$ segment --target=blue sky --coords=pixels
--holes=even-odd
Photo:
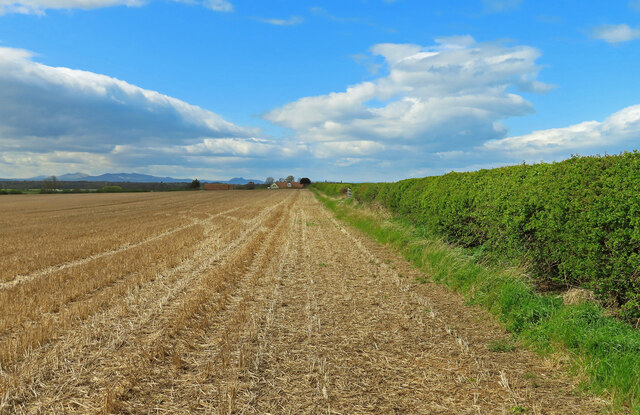
[[[615,153],[639,148],[640,133],[640,0],[608,2],[505,0],[436,1],[400,0],[307,1],[181,0],[0,0],[0,177],[24,177],[81,171],[93,174],[121,171],[200,178],[307,176],[315,180],[393,180],[518,163],[561,160],[573,154]]]

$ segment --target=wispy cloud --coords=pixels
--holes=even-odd
[[[313,14],[317,16],[326,18],[332,21],[342,23],[357,23],[361,21],[361,19],[356,17],[341,17],[334,15],[330,13],[324,8],[315,6],[310,8],[309,11]]]
[[[372,27],[391,33],[396,33],[395,29],[390,28],[381,26],[373,22],[366,18],[356,17],[345,17],[337,16],[331,13],[325,9],[321,7],[311,7],[309,10],[313,15],[324,18],[337,23],[354,23]]]
[[[145,4],[146,0],[0,0],[0,14],[14,13],[31,14],[43,14],[48,9],[82,9],[86,10],[93,9],[117,6],[125,6],[136,7]]]
[[[619,24],[617,25],[606,25],[598,26],[593,29],[592,36],[595,38],[603,40],[609,43],[613,43],[615,44],[629,41],[640,38],[640,29],[632,28],[625,24]]]
[[[354,54],[349,56],[358,64],[364,65],[368,72],[372,75],[376,75],[382,67],[382,64],[375,61],[373,56],[369,54],[365,54],[359,53],[361,54]]]
[[[203,4],[203,6],[212,10],[222,12],[229,12],[233,11],[233,6],[229,1],[225,0],[204,0],[202,4]]]
[[[482,0],[483,5],[486,12],[495,13],[508,11],[516,9],[522,4],[522,0]]]
[[[629,3],[629,7],[634,10],[636,11],[640,11],[640,0],[630,0]]]
[[[30,14],[44,14],[46,10],[53,9],[78,9],[87,10],[118,6],[139,7],[147,4],[150,0],[0,0],[0,15],[11,13]],[[176,2],[192,4],[198,4],[209,9],[220,12],[229,12],[233,11],[233,5],[227,0],[171,0]]]
[[[253,19],[260,22],[278,26],[291,26],[300,24],[304,22],[304,18],[300,16],[292,16],[287,19],[271,18],[266,18],[254,17]]]
[[[555,24],[559,24],[564,22],[564,20],[561,16],[551,15],[541,14],[537,16],[536,15],[535,19],[537,22],[544,23]]]

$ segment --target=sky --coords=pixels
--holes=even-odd
[[[283,177],[289,175],[317,180],[390,181],[515,164],[559,161],[575,155],[612,154],[640,148],[640,0],[581,1],[575,0],[253,0],[0,0],[0,178],[17,178],[80,172],[95,175],[110,172],[133,172],[184,178],[213,179]]]

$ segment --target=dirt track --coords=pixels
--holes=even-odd
[[[541,414],[598,413],[605,407],[600,399],[579,395],[557,363],[518,349],[505,353],[489,351],[488,343],[508,337],[484,311],[464,305],[458,296],[435,284],[417,284],[414,279],[421,275],[398,256],[333,219],[308,190],[267,192],[228,192],[198,200],[197,220],[175,222],[175,228],[158,230],[158,237],[141,233],[139,241],[130,241],[131,249],[196,227],[181,258],[109,297],[110,301],[79,317],[24,351],[7,354],[0,375],[0,413],[114,413],[373,414],[497,414],[524,413]],[[31,271],[6,289],[17,289],[109,255],[125,255],[127,246],[113,246],[101,252]],[[41,323],[38,316],[8,325],[0,338],[7,346],[27,328]],[[131,278],[124,275],[72,301],[84,301]],[[58,315],[71,306],[66,303],[44,311],[48,315]]]

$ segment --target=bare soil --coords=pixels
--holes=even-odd
[[[172,222],[153,233],[145,229],[98,250],[101,245],[58,262],[48,257],[40,269],[16,265],[16,274],[5,276],[0,292],[40,284],[59,273],[67,278],[92,278],[92,274],[64,274],[70,270],[106,258],[140,258],[140,265],[160,263],[152,276],[138,278],[127,268],[115,277],[69,301],[86,301],[103,291],[136,280],[95,307],[68,318],[68,323],[24,349],[6,354],[0,372],[0,414],[76,413],[269,414],[594,414],[606,412],[606,401],[579,393],[575,378],[568,378],[562,358],[542,358],[519,347],[509,351],[499,351],[495,344],[512,342],[507,334],[486,311],[465,304],[461,297],[436,284],[415,282],[422,274],[395,253],[340,223],[307,191],[281,190],[264,192],[217,192],[182,195],[164,208]],[[3,348],[13,344],[10,340],[46,321],[37,316],[1,325],[8,327],[1,337]],[[178,261],[161,262],[161,252],[142,250],[134,257],[128,252],[161,241],[181,255]],[[136,196],[110,202],[126,202],[138,207],[160,201],[162,197]],[[59,305],[42,312],[53,316],[73,309],[67,300],[58,304],[42,296],[42,303]],[[65,215],[65,209],[37,210],[45,223],[47,215]],[[174,238],[188,231],[177,243]]]

